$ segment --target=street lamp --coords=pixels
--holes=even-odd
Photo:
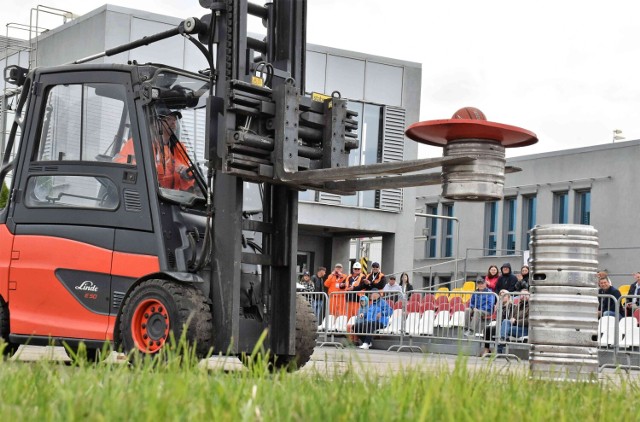
[[[622,130],[618,129],[614,129],[613,132],[612,142],[614,142],[617,140],[621,140],[626,139],[625,136],[622,135]]]

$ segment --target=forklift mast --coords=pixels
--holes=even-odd
[[[201,32],[201,42],[212,35],[218,47],[215,74],[215,97],[209,98],[205,155],[217,170],[213,190],[213,231],[211,295],[215,336],[214,345],[215,350],[237,351],[240,334],[240,280],[242,263],[259,264],[262,268],[262,289],[267,292],[272,303],[267,303],[269,323],[269,348],[277,355],[293,355],[295,351],[297,225],[298,215],[298,187],[273,183],[289,170],[298,171],[296,146],[298,142],[299,99],[304,93],[304,74],[306,1],[286,0],[259,6],[240,0],[229,0],[224,2],[200,2],[210,8],[212,13],[201,20],[208,21],[207,31]],[[262,223],[242,218],[243,181],[264,182]],[[242,229],[262,232],[262,254],[242,253]],[[247,22],[249,15],[261,18],[266,25],[267,35],[263,42],[247,36]],[[262,84],[255,85],[257,70],[263,70],[267,76]],[[250,136],[257,138],[251,140],[269,147],[247,147],[245,139]]]
[[[240,295],[240,263],[258,264],[262,269],[262,290],[268,292],[267,316],[270,329],[268,339],[270,350],[277,355],[291,355],[295,354],[296,292],[296,262],[298,243],[298,191],[308,188],[343,193],[311,178],[295,179],[302,172],[315,172],[347,167],[350,150],[358,147],[356,113],[347,110],[347,101],[337,93],[319,102],[305,95],[306,1],[282,0],[260,6],[241,0],[228,0],[224,2],[201,1],[201,5],[211,9],[211,14],[199,20],[207,30],[199,29],[200,41],[205,43],[213,38],[218,47],[215,73],[215,97],[209,98],[205,154],[217,171],[214,184],[214,196],[211,299],[213,304],[215,341],[216,350],[238,350],[240,327],[238,304]],[[263,183],[262,222],[242,220],[243,180]],[[258,254],[241,253],[242,229],[258,231],[262,234],[262,251]],[[249,16],[260,18],[268,31],[263,41],[247,36],[247,20]]]

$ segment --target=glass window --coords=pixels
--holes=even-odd
[[[380,160],[380,148],[382,140],[382,132],[381,128],[382,118],[382,107],[377,105],[368,104],[364,104],[364,115],[362,121],[362,143],[361,147],[362,158],[361,163],[364,165],[378,163]],[[361,197],[360,206],[367,208],[377,208],[376,197],[376,191],[364,191],[360,193]]]
[[[523,241],[522,250],[529,250],[529,244],[531,235],[530,230],[535,226],[536,222],[536,217],[537,197],[534,195],[530,196],[524,196],[523,232]]]
[[[116,152],[120,151],[120,147],[129,136],[129,118],[125,101],[125,88],[119,85],[109,84],[72,84],[55,86],[47,93],[46,109],[40,135],[39,147],[35,161],[112,161]],[[128,160],[121,162],[130,164],[136,162],[132,148]]]
[[[576,192],[576,198],[578,203],[576,208],[578,212],[577,219],[578,224],[590,225],[590,200],[591,194],[590,190]]]
[[[317,191],[313,190],[306,190],[304,191],[300,191],[298,195],[298,199],[301,201],[307,201],[311,202],[316,201],[316,195]]]
[[[329,55],[328,54],[326,66],[326,85],[331,91],[338,90],[343,98],[353,98],[360,99],[364,98],[365,61],[351,58]]]
[[[506,254],[511,255],[515,254],[516,244],[516,238],[515,234],[516,226],[516,217],[517,205],[516,198],[504,198],[504,225],[503,229],[504,237],[503,243],[506,250]]]
[[[485,244],[486,254],[490,256],[496,255],[497,241],[498,213],[498,202],[493,201],[486,204],[485,209]]]
[[[5,181],[3,181],[2,185],[0,188],[0,209],[4,209],[6,207],[9,197],[9,189]]]
[[[453,230],[454,220],[443,220],[444,232],[444,244],[443,253],[444,257],[453,257]],[[443,214],[446,216],[453,217],[454,205],[452,204],[443,204]]]
[[[97,209],[116,210],[119,201],[118,190],[114,182],[105,177],[60,175],[52,176],[37,176],[29,178],[27,186],[26,203],[27,207],[64,207]]]
[[[558,192],[554,193],[554,207],[553,224],[568,224],[568,192],[564,191],[565,192]]]
[[[348,108],[358,113],[358,139],[360,140],[359,147],[351,152],[349,158],[349,166],[355,166],[376,163],[380,161],[380,147],[382,140],[382,132],[381,128],[382,120],[382,107],[378,105],[360,103],[358,102],[349,102]],[[357,192],[355,195],[342,196],[341,204],[368,208],[378,208],[377,190]]]
[[[23,89],[23,93],[19,100],[17,108],[14,115],[10,110],[18,97],[15,96],[11,97],[8,96],[0,98],[2,106],[1,112],[7,113],[6,124],[11,126],[3,128],[6,137],[8,134],[8,140],[2,153],[2,162],[10,163],[14,159],[20,145],[22,132],[19,122],[23,119],[17,119],[16,116],[23,117],[23,112],[27,107],[27,94],[30,89],[30,85],[28,81]],[[10,190],[13,180],[14,171],[10,168],[1,180],[0,195],[0,209],[4,209],[8,203]]]
[[[199,198],[203,198],[205,194],[204,178],[206,173],[205,147],[204,138],[206,123],[205,101],[208,90],[208,81],[201,79],[177,74],[168,70],[157,73],[152,81],[153,89],[162,100],[154,101],[146,110],[148,114],[149,132],[153,135],[151,139],[154,163],[161,195],[174,201],[184,203]]]
[[[368,61],[366,66],[365,89],[365,100],[395,106],[402,106],[403,77],[404,69],[400,66],[395,66]]]
[[[437,253],[437,249],[436,247],[437,243],[438,219],[434,218],[426,218],[426,226],[428,239],[426,243],[426,251],[425,255],[429,258],[435,258]],[[438,208],[437,204],[431,204],[427,206],[427,214],[436,215],[438,214]]]

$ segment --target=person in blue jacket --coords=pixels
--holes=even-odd
[[[363,349],[369,349],[371,345],[373,335],[377,330],[385,327],[388,325],[389,319],[393,311],[387,302],[380,298],[380,294],[377,288],[373,288],[370,292],[371,295],[369,305],[366,310],[366,314],[361,315],[357,315],[358,319],[354,327],[354,333],[363,333],[363,342],[360,348]]]
[[[490,317],[493,313],[495,302],[495,298],[494,294],[486,285],[485,279],[479,278],[476,283],[476,292],[472,296],[469,306],[465,311],[465,326],[467,329],[464,334],[468,336],[475,334],[479,337],[483,335],[484,329],[481,325],[483,321]]]

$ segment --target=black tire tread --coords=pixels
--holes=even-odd
[[[307,299],[297,294],[296,300],[295,351],[295,355],[275,355],[274,366],[281,368],[286,368],[290,370],[295,370],[303,367],[310,359],[316,346],[317,334],[317,321],[311,305]]]
[[[3,357],[11,357],[18,349],[19,345],[14,343],[9,342],[10,327],[9,312],[7,304],[1,296],[0,299],[0,338],[4,341],[6,345],[3,350]]]
[[[196,355],[201,358],[207,355],[212,344],[213,326],[211,310],[209,302],[201,291],[192,286],[169,280],[153,279],[140,283],[128,296],[122,308],[122,316],[120,320],[120,332],[122,337],[128,332],[128,326],[129,322],[125,316],[132,305],[132,301],[147,290],[159,288],[165,290],[174,301],[179,315],[179,321],[172,323],[172,331],[177,342],[182,335],[183,324],[188,323],[186,338],[190,346],[196,345]],[[121,343],[126,349],[127,342],[121,337]],[[126,354],[131,350],[124,350]]]

